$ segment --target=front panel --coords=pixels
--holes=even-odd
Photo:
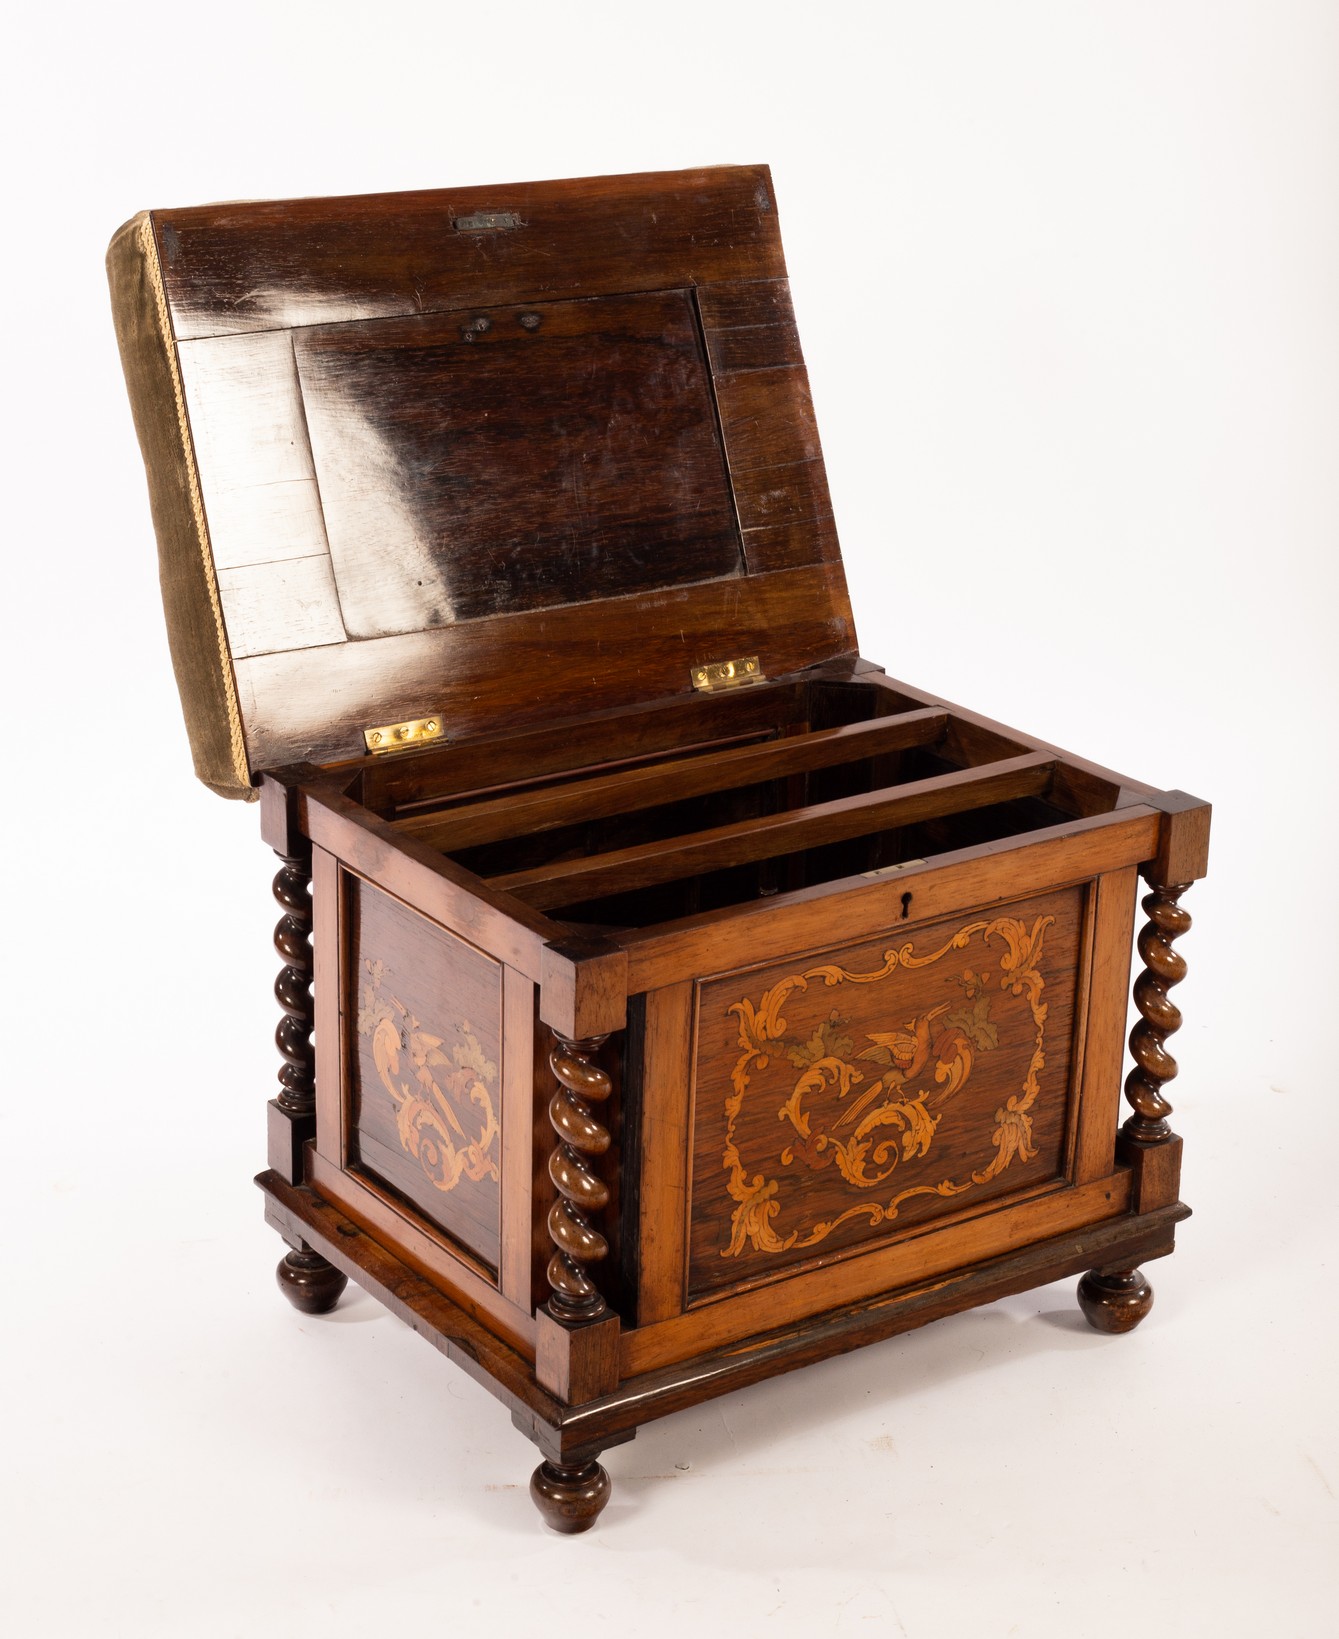
[[[1054,1185],[1065,1173],[1071,1117],[1070,1072],[1086,890],[1072,887],[1000,909],[955,917],[896,936],[705,980],[697,986],[686,1295],[690,1304],[881,1242],[927,1222]]]

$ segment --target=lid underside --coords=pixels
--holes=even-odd
[[[771,677],[855,651],[855,642],[765,167],[752,167],[437,193],[205,208],[140,217],[115,239],[108,260],[118,327],[154,505],[170,634],[199,773],[215,788],[243,796],[261,768],[361,755],[365,727],[439,713],[450,739],[687,692],[693,666],[755,652]]]

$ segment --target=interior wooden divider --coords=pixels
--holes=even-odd
[[[958,770],[894,788],[887,788],[577,859],[564,860],[488,878],[489,888],[515,895],[534,908],[543,910],[679,879],[696,873],[774,858],[794,850],[857,838],[871,833],[1017,799],[1044,795],[1050,788],[1056,759],[1045,753],[1030,753],[974,769]]]
[[[786,776],[827,768],[898,750],[937,745],[949,724],[948,713],[932,707],[916,711],[692,756],[676,756],[609,774],[547,785],[529,792],[511,792],[445,813],[408,817],[395,821],[404,832],[445,851],[532,834],[574,822],[598,819]]]
[[[347,770],[346,793],[388,819],[439,813],[451,800],[468,800],[544,778],[556,783],[626,767],[637,760],[722,749],[735,742],[783,737],[810,731],[815,694],[827,691],[850,701],[852,714],[864,720],[924,709],[947,709],[937,701],[905,698],[893,691],[850,680],[847,670],[818,667],[805,680],[781,679],[717,693],[701,693],[590,713],[562,723],[557,734],[553,723],[461,740],[458,736],[409,752],[339,765],[338,774]],[[1037,749],[1019,742],[1012,750]]]

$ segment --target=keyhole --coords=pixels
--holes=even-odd
[[[912,899],[912,893],[909,891],[903,893],[901,897],[901,919],[907,920]]]

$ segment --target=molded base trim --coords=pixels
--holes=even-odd
[[[639,1425],[746,1385],[982,1304],[1094,1268],[1130,1268],[1173,1251],[1175,1225],[1191,1214],[1181,1203],[1148,1214],[1111,1219],[901,1290],[842,1307],[675,1365],[627,1379],[617,1389],[579,1406],[565,1405],[537,1383],[529,1362],[322,1198],[268,1171],[256,1179],[266,1198],[266,1219],[285,1238],[300,1237],[509,1406],[514,1422],[551,1462],[566,1465],[591,1461],[601,1451],[633,1437]]]

